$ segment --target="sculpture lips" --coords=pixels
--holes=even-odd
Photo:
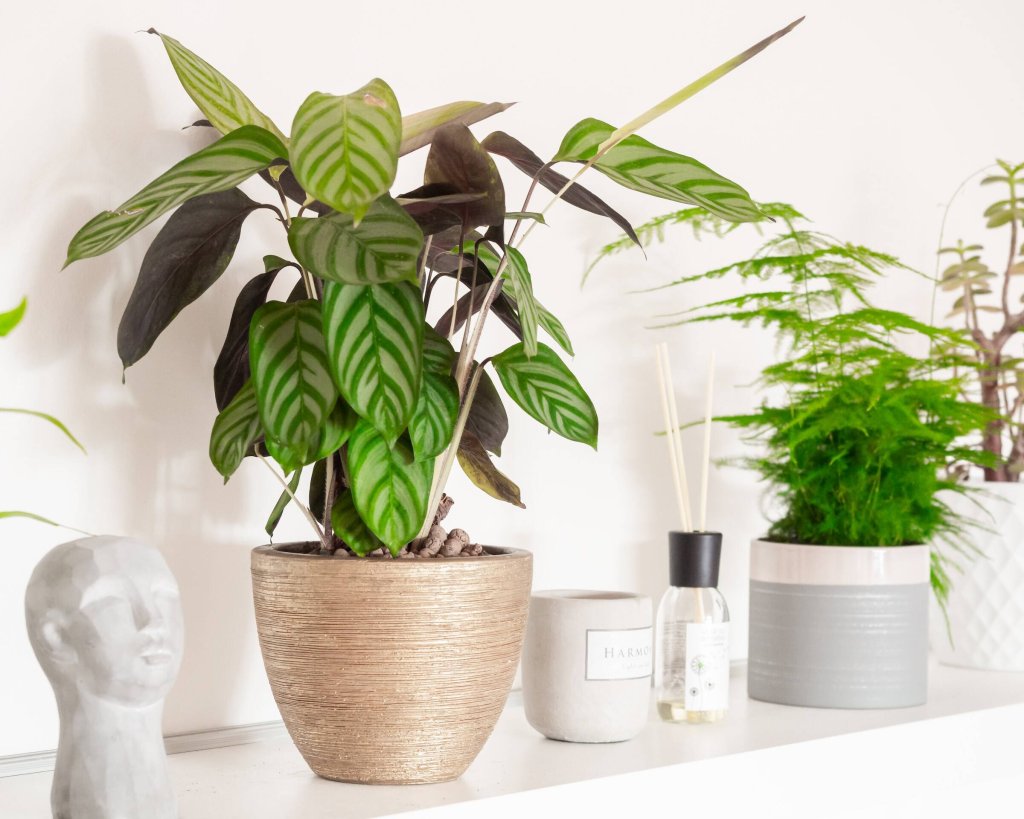
[[[165,649],[152,649],[142,653],[142,658],[148,665],[162,665],[170,662],[172,658],[171,652]]]

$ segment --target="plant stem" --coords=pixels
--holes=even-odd
[[[307,519],[317,534],[320,541],[325,550],[330,550],[330,544],[325,537],[324,534],[312,513],[305,505],[301,503],[292,491],[286,480],[277,472],[266,458],[260,454],[258,444],[254,452],[258,459],[264,464],[279,483],[281,484],[285,491]]]
[[[335,550],[334,546],[335,540],[331,516],[335,498],[336,484],[334,473],[334,452],[327,456],[325,463],[325,478],[323,524],[324,533],[329,542],[328,551],[332,555]]]

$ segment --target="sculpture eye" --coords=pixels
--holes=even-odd
[[[155,596],[175,600],[181,596],[179,590],[175,585],[161,583],[153,587],[152,592]]]

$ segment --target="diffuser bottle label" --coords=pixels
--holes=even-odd
[[[729,678],[728,623],[713,624],[699,623],[687,623],[686,628],[685,680],[685,707],[687,711],[713,711],[728,709]]]
[[[615,680],[638,679],[650,677],[653,671],[653,628],[648,627],[622,630],[587,630],[586,659],[586,680]]]

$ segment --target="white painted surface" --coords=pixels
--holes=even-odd
[[[623,816],[674,804],[673,815],[688,815],[733,817],[756,816],[783,819],[867,816],[866,809],[884,805],[934,806],[931,817],[954,817],[937,798],[972,792],[984,802],[990,782],[1024,784],[1024,763],[1015,751],[1024,725],[1024,676],[935,667],[928,706],[892,711],[842,711],[792,708],[747,700],[742,668],[734,668],[732,708],[724,722],[701,725],[669,725],[652,716],[643,732],[631,742],[593,746],[544,740],[528,726],[515,697],[479,758],[459,781],[438,785],[399,787],[345,785],[320,779],[311,774],[287,737],[236,747],[171,756],[170,764],[178,789],[181,815],[187,819],[360,819],[421,810],[424,817],[587,816]],[[0,805],[5,819],[44,819],[49,773],[0,779]],[[1017,815],[1005,808],[991,816]],[[924,816],[912,809],[904,817]]]
[[[258,270],[262,253],[284,251],[279,229],[265,212],[250,219],[231,270],[203,299],[187,310],[122,384],[114,343],[117,323],[154,226],[109,256],[59,272],[68,239],[84,220],[124,198],[203,141],[204,134],[179,129],[198,115],[180,88],[156,39],[135,31],[155,25],[212,60],[285,127],[308,90],[349,91],[377,73],[390,81],[408,112],[454,99],[519,100],[517,107],[475,131],[502,128],[549,156],[565,130],[584,115],[620,122],[801,13],[809,19],[787,39],[647,131],[650,139],[693,155],[745,184],[756,198],[792,201],[834,234],[897,254],[930,271],[943,204],[962,178],[995,156],[1018,157],[1024,110],[1017,102],[1024,59],[1018,40],[1024,9],[1016,0],[966,4],[950,0],[693,3],[639,0],[613,13],[596,13],[594,3],[522,1],[513,8],[466,2],[342,4],[312,0],[286,12],[269,0],[211,3],[54,0],[6,7],[0,57],[5,196],[0,201],[0,240],[5,251],[0,305],[30,295],[27,323],[0,345],[3,402],[47,409],[63,418],[90,448],[86,459],[50,430],[11,416],[0,421],[0,506],[29,508],[96,532],[136,536],[159,544],[180,582],[190,639],[178,684],[168,700],[165,730],[179,732],[277,718],[255,641],[248,575],[248,550],[263,541],[262,524],[279,488],[252,462],[225,488],[205,456],[214,411],[210,374],[238,287]],[[750,252],[753,238],[698,245],[683,234],[645,261],[634,254],[598,270],[582,293],[577,286],[585,261],[616,232],[606,221],[559,206],[525,246],[540,296],[565,322],[578,351],[574,367],[602,416],[600,453],[556,439],[516,411],[501,468],[522,486],[526,513],[491,501],[455,477],[453,520],[480,540],[534,549],[537,587],[619,588],[659,596],[667,579],[666,531],[676,523],[655,392],[653,343],[670,341],[683,417],[699,417],[708,349],[719,349],[718,411],[742,411],[755,399],[749,385],[773,348],[758,332],[705,326],[656,333],[643,329],[654,314],[684,307],[719,290],[627,295],[629,291]],[[52,700],[24,636],[20,598],[35,560],[68,535],[35,525],[5,522],[0,530],[4,569],[0,576],[0,755],[54,747],[57,726]],[[726,533],[721,586],[734,612],[734,651],[744,655],[748,542],[764,531],[757,479],[734,469],[713,471],[709,525]],[[592,186],[635,222],[670,209],[596,178]],[[927,313],[928,284],[907,273],[886,284],[883,301]],[[952,222],[975,227],[982,200],[967,197]],[[716,430],[717,455],[742,451],[733,435]],[[402,172],[400,191],[418,184],[418,156]],[[305,537],[302,521],[292,516],[282,524],[282,537]],[[700,433],[686,433],[687,461],[699,463]],[[496,327],[487,349],[500,350],[508,335]],[[511,170],[510,203],[525,190]]]

